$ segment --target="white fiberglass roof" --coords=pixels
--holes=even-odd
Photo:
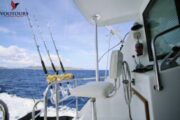
[[[90,22],[92,22],[92,16],[96,15],[96,14],[100,15],[100,19],[98,23],[98,25],[109,25],[125,21],[130,20],[134,20],[138,14],[139,11],[142,5],[144,0],[75,0],[75,2],[77,6],[80,10],[80,11],[86,19]]]

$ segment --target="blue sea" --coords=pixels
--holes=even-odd
[[[47,83],[45,79],[45,76],[42,70],[23,69],[0,69],[0,93],[4,92],[9,94],[13,94],[20,97],[24,98],[37,99],[42,99],[43,97],[43,93],[46,87],[47,87]],[[74,74],[76,80],[77,78],[78,80],[78,85],[87,84],[85,83],[91,82],[96,80],[94,79],[88,80],[84,80],[80,78],[95,78],[95,71],[93,70],[70,70],[65,72]],[[68,107],[75,108],[75,99],[76,98],[72,97],[62,103],[68,106]],[[81,109],[86,102],[87,102],[88,98],[80,98],[78,99],[79,103],[79,109]],[[100,77],[104,77],[106,72],[105,70],[101,70],[100,73]],[[70,83],[70,84],[73,88],[75,82],[73,79]],[[67,82],[65,81],[62,83],[65,88],[67,86]],[[49,99],[49,105],[53,105]],[[53,71],[48,71],[52,74],[53,74]],[[102,79],[101,79],[102,81],[104,80]]]

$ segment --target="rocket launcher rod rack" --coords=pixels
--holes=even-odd
[[[58,72],[55,67],[50,56],[49,50],[48,50],[46,45],[44,40],[44,44],[47,52],[53,69],[56,74],[57,75],[49,75],[44,62],[41,55],[38,43],[37,44],[37,39],[33,29],[33,27],[29,16],[27,16],[28,21],[29,25],[29,26],[31,29],[31,30],[33,37],[37,50],[38,53],[40,58],[44,73],[45,73],[48,84],[48,86],[45,91],[44,94],[44,100],[37,101],[34,106],[33,109],[32,115],[32,119],[35,120],[35,109],[37,105],[41,102],[44,102],[44,120],[47,120],[47,106],[48,96],[47,94],[50,89],[51,87],[52,89],[52,85],[55,85],[56,97],[56,120],[59,120],[59,112],[58,105],[59,101],[58,94],[58,83],[59,83],[63,80],[69,80],[74,78],[73,74],[69,73],[64,73],[65,71],[63,68],[63,72],[64,74],[59,75]],[[55,45],[54,41],[53,42]]]
[[[47,81],[51,81],[48,83],[48,85],[45,90],[43,94],[44,98],[43,96],[43,100],[40,100],[35,103],[33,107],[32,114],[32,120],[36,120],[34,119],[38,116],[35,116],[35,109],[37,105],[41,102],[44,102],[44,120],[47,120],[47,114],[48,98],[48,93],[51,87],[55,85],[56,97],[56,105],[58,105],[58,103],[64,101],[65,99],[64,99],[60,101],[59,102],[58,95],[58,90],[59,92],[58,88],[58,84],[62,82],[64,80],[72,80],[73,78],[73,74],[67,73],[66,74],[58,75],[47,75]],[[59,110],[57,106],[56,109],[56,120],[59,120]],[[69,98],[70,96],[66,98],[66,99]]]

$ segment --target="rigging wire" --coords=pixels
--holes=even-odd
[[[115,48],[121,44],[120,49],[121,51],[124,45],[123,44],[126,38],[129,33],[130,32],[127,32],[122,40],[119,40],[121,41],[109,49],[99,58],[98,62],[100,62],[105,55],[110,51]]]

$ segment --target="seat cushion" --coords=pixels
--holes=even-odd
[[[113,90],[113,84],[109,82],[93,82],[83,85],[77,87],[71,90],[70,92],[72,96],[83,97],[98,98],[104,98],[108,97],[108,96]]]

